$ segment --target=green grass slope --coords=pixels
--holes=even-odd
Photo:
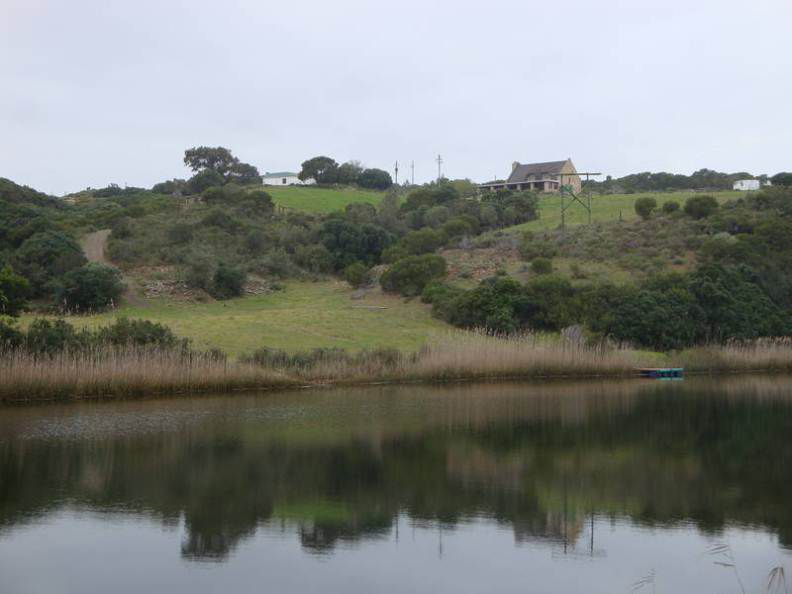
[[[77,327],[96,327],[109,323],[118,316],[146,319],[168,325],[177,335],[192,339],[195,346],[202,349],[218,348],[233,356],[264,346],[296,351],[320,347],[339,347],[355,350],[379,347],[387,347],[410,351],[420,348],[431,335],[447,331],[451,327],[431,317],[429,308],[417,301],[408,302],[373,291],[371,295],[359,300],[350,299],[351,291],[345,283],[331,281],[314,283],[301,282],[287,283],[285,290],[267,295],[245,297],[222,302],[188,303],[167,299],[149,299],[139,306],[126,305],[114,311],[98,315],[69,317],[68,321]],[[25,315],[22,320],[23,325],[29,323],[33,316]]]
[[[681,192],[645,193],[602,195],[592,194],[592,222],[603,222],[625,220],[632,220],[637,218],[634,208],[635,201],[642,197],[652,197],[657,201],[659,209],[666,201],[677,201],[682,207],[686,199],[695,193],[687,191]],[[506,231],[538,231],[558,228],[561,221],[561,202],[558,195],[543,195],[540,199],[539,207],[540,215],[539,219],[508,228]],[[565,213],[565,225],[572,226],[586,224],[588,220],[588,214],[585,208],[578,203],[574,203]],[[738,191],[706,192],[714,196],[722,203],[746,194]]]
[[[270,186],[264,186],[264,190],[270,194],[277,205],[302,211],[318,213],[326,213],[343,210],[349,203],[368,203],[377,206],[384,195],[383,192],[346,187],[342,188],[322,188],[306,186],[290,186],[286,187]]]

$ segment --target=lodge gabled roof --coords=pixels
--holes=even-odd
[[[559,161],[525,164],[517,164],[506,182],[509,183],[525,181],[528,177],[538,174],[560,174],[567,160]]]

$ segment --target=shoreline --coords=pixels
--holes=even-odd
[[[225,393],[234,394],[257,392],[275,393],[292,390],[316,390],[349,387],[354,388],[465,383],[493,383],[510,382],[529,383],[583,380],[637,380],[643,382],[668,381],[643,377],[638,374],[637,367],[629,368],[575,371],[575,366],[557,367],[544,371],[535,368],[522,371],[494,372],[467,370],[412,370],[404,369],[387,371],[378,370],[369,376],[360,370],[347,370],[347,375],[335,373],[331,378],[315,369],[299,373],[261,368],[245,363],[222,363],[222,372],[214,377],[192,377],[207,369],[195,370],[186,365],[177,371],[188,372],[180,377],[171,377],[166,381],[155,376],[132,378],[100,365],[93,369],[100,372],[101,378],[52,378],[48,381],[14,377],[14,366],[0,363],[0,407],[87,401],[139,400]],[[671,380],[680,381],[689,376],[697,378],[722,375],[734,376],[759,374],[780,375],[792,373],[792,353],[789,361],[780,366],[777,361],[765,365],[724,367],[720,365],[686,367],[683,378]],[[79,373],[80,365],[65,368]],[[56,364],[48,367],[64,370],[65,366]]]

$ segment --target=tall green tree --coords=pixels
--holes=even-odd
[[[197,172],[209,169],[215,171],[224,177],[239,160],[232,155],[231,151],[223,147],[211,147],[201,146],[185,150],[184,159],[184,164],[194,171]]]
[[[317,156],[302,163],[300,172],[298,176],[300,180],[305,181],[313,178],[318,184],[327,184],[336,183],[338,179],[338,172],[339,168],[337,162],[331,158],[326,156]]]

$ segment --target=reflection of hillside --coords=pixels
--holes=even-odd
[[[247,398],[173,401],[3,411],[0,435],[0,530],[68,504],[88,509],[139,512],[173,525],[184,517],[186,535],[181,547],[184,558],[222,559],[257,530],[290,529],[308,551],[328,551],[339,542],[387,536],[399,514],[405,513],[417,522],[438,522],[447,527],[480,514],[512,526],[517,542],[576,542],[591,511],[660,526],[691,519],[705,530],[717,531],[730,521],[762,525],[779,533],[783,542],[792,543],[792,512],[786,502],[792,471],[783,463],[792,456],[788,383],[740,380],[737,384],[613,382],[535,386],[499,385],[361,390]]]

